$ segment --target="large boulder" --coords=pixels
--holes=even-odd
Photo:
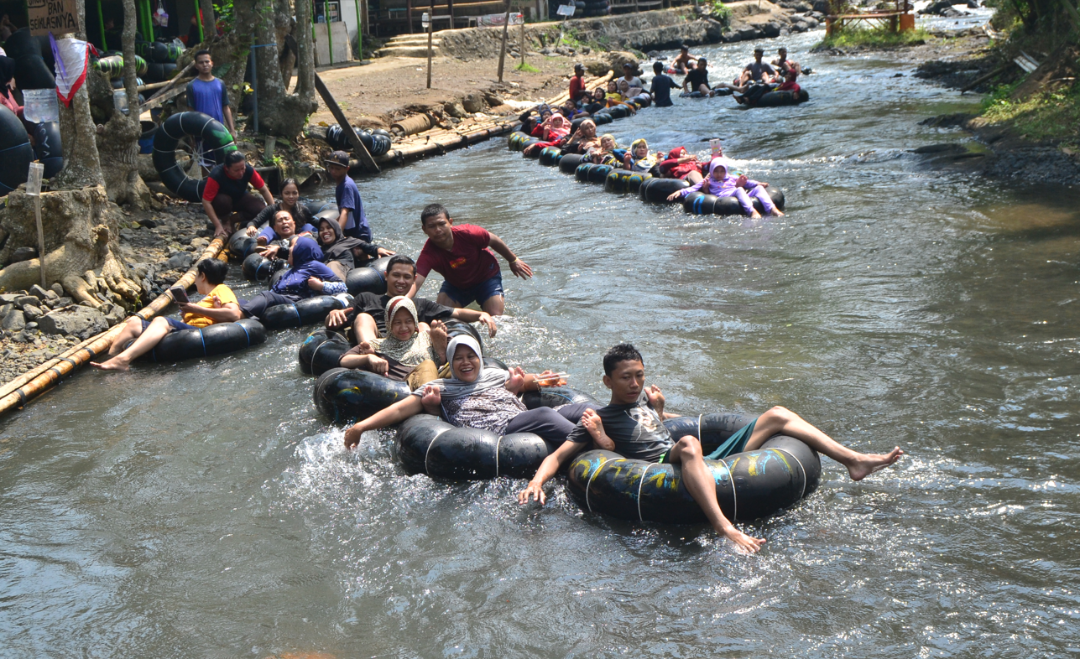
[[[43,316],[37,320],[40,330],[47,334],[59,334],[75,336],[84,340],[89,338],[108,329],[109,325],[105,315],[96,309],[80,305],[78,306],[71,306],[53,311]]]

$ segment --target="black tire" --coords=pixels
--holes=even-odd
[[[147,66],[147,70],[145,76],[146,80],[153,82],[161,82],[165,80],[164,69],[165,64],[157,63],[149,63]]]
[[[5,155],[0,161],[0,196],[7,194],[22,184],[26,182],[30,163],[34,158],[34,150],[30,143],[28,135],[20,119],[6,107],[0,107],[0,150]]]
[[[639,197],[644,201],[654,203],[668,203],[667,198],[671,193],[691,186],[686,180],[676,179],[670,179],[652,178],[642,183],[639,189]]]
[[[200,202],[206,179],[194,181],[177,165],[175,153],[179,141],[182,137],[187,136],[202,140],[204,149],[213,152],[214,161],[222,162],[226,153],[237,150],[231,135],[223,125],[204,113],[189,111],[170,115],[155,133],[152,160],[163,184],[176,195],[192,203]]]
[[[348,293],[354,296],[364,292],[368,292],[380,295],[386,293],[387,287],[384,274],[381,274],[376,268],[365,266],[350,270],[346,277],[346,284]]]
[[[313,399],[318,410],[335,424],[351,423],[368,417],[411,394],[409,387],[406,383],[394,381],[380,375],[363,371],[343,368],[333,368],[320,375],[314,386]]]
[[[298,352],[299,365],[302,372],[309,375],[319,376],[331,369],[339,367],[340,357],[352,347],[340,333],[327,329],[320,329],[311,333],[302,343]]]
[[[140,359],[162,363],[169,363],[194,358],[212,356],[234,352],[265,342],[266,333],[262,324],[253,319],[242,319],[235,322],[217,323],[204,328],[183,330],[172,332],[162,339],[153,350],[146,354]]]
[[[301,327],[310,324],[323,322],[331,310],[342,309],[347,306],[342,297],[323,295],[300,300],[294,303],[278,305],[271,307],[263,314],[262,322],[269,329],[281,329]]]
[[[566,154],[560,159],[558,164],[560,171],[566,174],[574,174],[581,163],[581,161],[584,156],[580,154]]]

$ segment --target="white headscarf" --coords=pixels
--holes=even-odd
[[[509,373],[503,369],[493,367],[485,368],[483,364],[483,354],[477,341],[471,336],[467,334],[462,334],[451,339],[447,347],[447,359],[451,366],[451,378],[438,379],[427,384],[439,388],[444,401],[473,395],[498,386],[503,386],[509,377]],[[480,364],[476,380],[472,382],[465,382],[453,374],[453,360],[455,352],[461,346],[466,346],[473,350],[480,360]],[[422,397],[424,387],[419,387],[413,394]]]
[[[480,362],[476,381],[480,380],[483,373],[483,353],[477,341],[470,334],[460,334],[450,340],[446,350],[447,356],[447,360],[451,368],[451,374],[454,379],[458,379],[457,374],[453,372],[453,362],[454,356],[459,346],[466,346],[472,349],[477,356]]]

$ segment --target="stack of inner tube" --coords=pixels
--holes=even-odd
[[[151,42],[137,41],[135,45],[137,56],[143,58],[147,63],[146,72],[139,75],[144,75],[149,82],[160,82],[171,79],[176,73],[177,67],[176,61],[182,53],[182,50],[172,43],[157,41]]]
[[[189,178],[176,161],[176,150],[180,139],[186,136],[193,140],[201,140],[203,151],[213,151],[213,159],[218,162],[223,162],[226,153],[237,150],[231,134],[221,123],[201,112],[188,111],[170,115],[157,130],[154,137],[153,163],[163,183],[171,192],[192,203],[199,203],[206,183],[206,179],[196,180]]]
[[[92,68],[101,72],[113,80],[122,79],[124,71],[124,63],[122,54],[112,54],[95,60],[92,64]],[[148,70],[148,64],[146,60],[136,54],[136,75],[141,76],[147,75]]]
[[[153,350],[143,355],[140,360],[168,363],[194,358],[219,355],[238,351],[254,345],[262,344],[266,338],[266,333],[263,325],[254,319],[242,319],[235,322],[216,323],[203,328],[172,331],[158,343]]]
[[[356,134],[374,158],[383,155],[390,151],[392,140],[390,133],[382,129],[377,129],[370,131],[362,129],[354,129]],[[334,124],[327,129],[326,142],[335,150],[352,151],[352,146],[343,129],[340,125]]]

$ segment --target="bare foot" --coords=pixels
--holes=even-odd
[[[755,210],[754,210],[750,217],[750,219],[761,219],[761,214]]]
[[[113,371],[125,371],[129,370],[129,363],[114,357],[104,362],[98,363],[91,362],[91,366],[100,370]]]
[[[774,207],[774,208],[771,214],[775,217],[783,217],[785,214],[779,210],[780,209]]]
[[[727,531],[722,534],[732,541],[740,551],[751,554],[757,553],[766,541],[765,539],[755,538],[744,533],[733,526]]]
[[[849,475],[853,481],[859,481],[871,474],[893,465],[905,454],[899,447],[897,447],[887,454],[862,454],[852,464],[848,465]]]

